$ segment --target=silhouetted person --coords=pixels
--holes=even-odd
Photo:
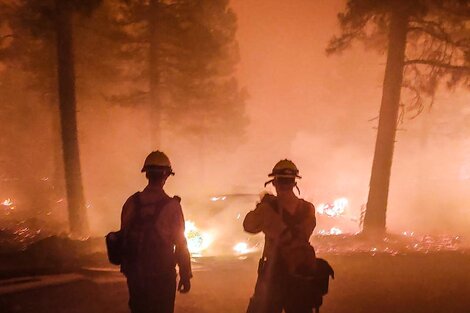
[[[142,169],[148,180],[148,184],[142,192],[137,192],[128,199],[123,207],[121,218],[121,231],[123,232],[124,254],[120,269],[126,275],[129,292],[129,306],[132,313],[173,313],[176,290],[176,264],[178,264],[180,277],[178,286],[178,290],[183,293],[189,292],[190,288],[191,269],[190,256],[184,234],[184,219],[179,197],[169,197],[163,189],[165,182],[170,175],[174,175],[168,157],[160,151],[154,151],[147,156]]]
[[[254,294],[250,301],[247,313],[280,313],[283,309],[287,313],[311,313],[313,308],[307,288],[303,288],[294,277],[310,273],[314,268],[315,252],[309,243],[309,239],[316,225],[314,205],[297,197],[292,190],[297,187],[296,178],[300,178],[298,169],[291,160],[281,160],[274,167],[271,174],[272,180],[266,183],[273,183],[277,196],[266,194],[255,209],[247,214],[243,223],[245,231],[252,233],[264,232],[265,236],[265,244],[263,254],[259,264],[257,281]]]

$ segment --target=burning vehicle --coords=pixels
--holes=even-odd
[[[186,223],[186,229],[185,234],[188,242],[188,246],[193,258],[210,257],[216,256],[221,257],[228,257],[245,258],[253,254],[261,253],[263,238],[262,235],[253,236],[244,232],[242,225],[243,219],[248,211],[252,209],[254,205],[259,199],[259,195],[255,194],[228,194],[215,196],[202,203],[190,205],[191,209],[195,206],[201,206],[205,208],[194,215],[195,211],[190,211]]]
[[[260,199],[260,194],[227,194],[214,196],[202,203],[193,203],[187,206],[191,209],[188,213],[185,234],[188,242],[188,246],[193,258],[210,257],[224,257],[229,256],[243,259],[261,253],[263,246],[264,238],[263,234],[254,235],[244,232],[242,225],[245,215],[251,210]],[[321,203],[316,205],[317,227],[313,235],[340,235],[344,233],[353,233],[359,223],[359,219],[352,216],[349,210],[349,201],[345,198],[340,198],[328,203]],[[196,207],[204,208],[197,211],[191,210]]]

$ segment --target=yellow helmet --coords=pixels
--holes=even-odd
[[[268,176],[271,177],[286,177],[301,178],[301,176],[299,176],[299,171],[295,164],[290,160],[286,159],[279,161],[274,167],[272,171]]]
[[[168,172],[169,175],[173,175],[175,174],[172,170],[170,161],[167,155],[162,152],[157,150],[150,153],[146,158],[143,166],[141,172],[154,171]]]

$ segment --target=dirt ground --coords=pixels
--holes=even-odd
[[[325,297],[321,312],[332,313],[350,313],[369,312],[386,313],[399,312],[422,313],[427,312],[466,313],[470,312],[470,255],[457,252],[445,252],[429,254],[417,254],[401,256],[379,255],[374,256],[363,254],[335,256],[330,254],[321,256],[329,261],[336,271],[336,279],[330,283],[330,293]],[[58,286],[26,291],[21,293],[0,296],[0,309],[1,313],[20,312],[73,313],[77,312],[98,313],[127,313],[127,290],[124,281],[110,282],[91,275],[88,280]],[[256,279],[256,260],[216,262],[203,265],[195,273],[190,294],[177,296],[176,313],[236,313],[244,313]]]

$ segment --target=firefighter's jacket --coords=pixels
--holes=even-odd
[[[296,212],[293,218],[297,219],[294,227],[285,218],[279,208],[276,197],[268,194],[264,196],[260,203],[258,203],[255,209],[247,214],[244,220],[243,225],[245,231],[255,234],[261,232],[265,233],[265,244],[263,252],[263,258],[269,261],[278,258],[279,252],[284,255],[287,266],[292,266],[292,269],[296,267],[303,258],[309,258],[314,257],[314,253],[313,249],[308,243],[311,236],[316,225],[315,210],[314,206],[310,202],[300,199]],[[309,246],[305,253],[305,245]],[[312,253],[313,255],[304,255]]]
[[[182,280],[186,280],[192,277],[190,257],[184,232],[185,228],[184,218],[179,198],[175,197],[169,199],[161,209],[155,222],[155,227],[156,231],[162,240],[169,244],[174,246],[175,255],[175,261],[179,268],[179,273]],[[156,196],[150,191],[144,190],[144,191],[130,197],[125,203],[122,210],[121,219],[121,230],[127,230],[132,223],[136,210],[136,206],[140,201],[140,208],[141,212],[150,214],[155,210]],[[134,196],[139,196],[139,201],[135,201]]]

